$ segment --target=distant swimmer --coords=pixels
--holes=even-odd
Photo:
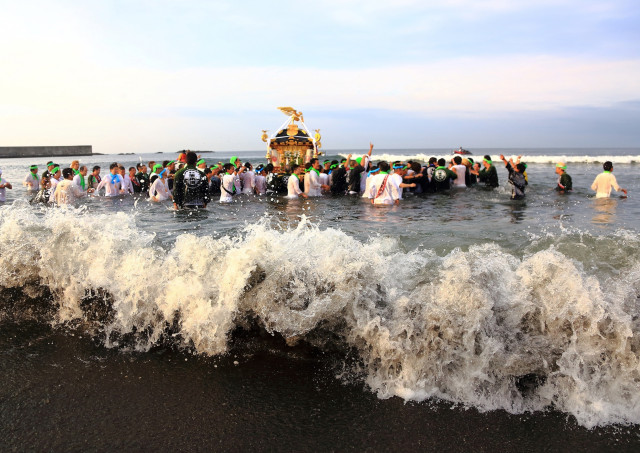
[[[592,190],[596,191],[596,198],[606,198],[610,197],[612,187],[616,191],[620,191],[627,195],[627,190],[620,188],[614,175],[613,174],[613,166],[612,162],[608,161],[603,164],[603,172],[596,177],[591,187]]]
[[[289,178],[287,184],[287,192],[288,190],[287,198],[297,198],[299,197],[308,198],[308,195],[301,190],[299,184],[299,178],[303,168],[300,166],[295,164],[291,167],[292,173]]]
[[[572,179],[570,175],[568,175],[566,171],[567,167],[566,163],[562,162],[558,162],[556,165],[555,171],[559,176],[557,181],[556,190],[561,193],[565,193],[571,191],[572,191]]]
[[[5,202],[6,200],[6,189],[12,189],[12,186],[10,182],[6,179],[2,177],[2,170],[0,170],[0,202]]]
[[[23,182],[23,186],[25,186],[29,192],[38,191],[39,189],[40,183],[38,175],[38,165],[33,165],[29,167],[29,172],[26,176]]]

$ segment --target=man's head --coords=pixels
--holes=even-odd
[[[524,173],[526,170],[526,165],[523,163],[517,163],[515,167],[515,171],[519,173]]]
[[[485,155],[483,159],[483,165],[487,168],[489,168],[492,164],[492,160],[490,155]]]
[[[315,169],[320,169],[320,163],[318,159],[316,158],[312,158],[309,163],[311,164],[311,168],[312,167]]]
[[[462,162],[462,158],[459,156],[454,156],[453,159],[453,163],[454,161],[455,165],[460,165]]]
[[[129,175],[132,180],[135,176],[136,172],[136,168],[134,167],[130,167],[128,171],[129,171]]]
[[[73,179],[73,177],[74,173],[72,168],[66,168],[62,170],[62,175],[64,179],[69,180]]]
[[[79,161],[77,160],[73,160],[70,166],[73,170],[78,170],[79,168]]]
[[[611,161],[606,161],[603,165],[603,170],[606,171],[613,171],[613,165]]]
[[[86,176],[88,172],[88,168],[84,165],[82,165],[81,167],[80,165],[79,171],[82,176]]]
[[[36,174],[38,173],[38,167],[37,165],[34,165],[30,166],[30,172],[35,175]]]
[[[436,165],[437,161],[437,158],[435,157],[430,157],[428,162],[429,166],[434,165]]]
[[[186,155],[186,161],[187,165],[195,165],[198,159],[196,153],[192,151],[188,151]]]
[[[300,175],[301,171],[302,173],[302,168],[300,165],[294,164],[291,166],[291,170],[292,174]]]
[[[101,168],[100,166],[94,166],[92,170],[93,175],[97,176],[98,175],[99,175]]]
[[[446,160],[443,158],[439,158],[437,162],[438,166],[442,167],[446,165]]]
[[[379,170],[382,172],[387,172],[390,170],[390,166],[388,162],[384,161],[381,161],[378,165]]]
[[[233,163],[226,163],[223,168],[226,173],[232,173],[235,169],[235,167]]]
[[[566,172],[566,168],[567,168],[566,164],[563,162],[558,162],[556,165],[555,172],[560,175]]]

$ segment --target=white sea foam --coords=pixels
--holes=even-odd
[[[58,306],[56,323],[86,318],[83,302],[89,290],[105,289],[110,295],[113,317],[101,321],[107,334],[107,346],[116,346],[119,336],[141,331],[136,348],[146,350],[159,342],[168,325],[175,325],[183,344],[202,354],[215,355],[227,352],[230,333],[253,319],[269,331],[289,339],[308,341],[319,347],[338,346],[358,351],[368,386],[382,398],[395,396],[418,401],[436,397],[486,410],[501,409],[516,413],[554,408],[573,415],[584,426],[640,422],[640,331],[637,295],[640,290],[640,269],[638,237],[628,237],[636,257],[625,274],[603,282],[552,246],[519,259],[494,244],[475,245],[467,251],[455,250],[443,257],[428,251],[403,252],[394,240],[377,237],[361,242],[336,229],[321,230],[303,220],[294,230],[279,230],[262,223],[249,226],[236,236],[220,238],[182,234],[167,249],[135,226],[135,219],[122,213],[105,215],[72,210],[51,210],[39,215],[24,203],[0,209],[0,286],[34,293],[38,286],[50,289]]]
[[[522,161],[526,163],[554,164],[561,161],[567,163],[602,163],[608,161],[618,164],[633,164],[640,163],[640,155],[598,155],[594,156],[586,155],[559,155],[522,155]],[[392,162],[397,161],[416,161],[426,163],[431,157],[444,158],[448,161],[452,159],[454,155],[449,153],[437,155],[420,153],[412,154],[388,154],[374,154],[372,157],[373,162],[384,161]],[[479,154],[469,156],[476,161],[481,161],[484,156]],[[499,154],[493,153],[492,157],[495,162],[498,158]],[[515,159],[518,155],[504,154],[508,158],[512,157]],[[341,154],[339,155],[346,158],[348,154]]]

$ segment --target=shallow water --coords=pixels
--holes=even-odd
[[[0,212],[0,315],[3,373],[9,383],[1,396],[7,411],[1,424],[11,428],[13,448],[31,436],[34,448],[62,448],[75,430],[62,431],[58,440],[21,429],[15,420],[51,413],[75,427],[79,421],[66,410],[69,399],[105,431],[105,419],[125,420],[105,398],[117,395],[129,415],[139,420],[160,403],[149,398],[149,384],[172,401],[167,411],[187,417],[195,403],[198,423],[179,423],[178,436],[186,443],[234,438],[240,447],[287,448],[275,442],[284,435],[291,446],[311,445],[308,432],[295,426],[295,413],[316,433],[317,448],[329,450],[367,445],[377,449],[391,449],[396,437],[376,431],[376,423],[397,427],[408,448],[441,447],[452,426],[467,433],[458,448],[488,449],[497,444],[538,449],[568,444],[588,449],[637,443],[640,420],[639,342],[640,246],[637,165],[613,161],[618,182],[631,192],[628,199],[595,200],[588,187],[601,168],[602,150],[573,150],[578,158],[570,166],[575,192],[565,197],[552,191],[556,178],[552,162],[568,156],[541,149],[529,159],[527,200],[511,202],[504,169],[498,170],[504,187],[491,191],[472,189],[442,195],[410,196],[399,206],[380,209],[355,196],[290,201],[279,197],[241,197],[231,205],[212,204],[205,212],[176,212],[149,201],[89,199],[78,211],[29,207],[17,176],[25,164],[19,160],[1,162],[4,176],[17,186]],[[112,435],[87,436],[83,445],[140,448],[137,439]],[[56,382],[81,382],[86,387],[63,384],[62,399],[46,398]],[[124,377],[133,366],[140,380],[123,391]],[[204,434],[201,417],[218,417],[217,428]],[[353,417],[362,421],[362,430],[347,430],[345,426]],[[233,416],[215,409],[222,402],[234,406]],[[482,433],[487,428],[498,430],[499,444]],[[624,155],[631,163],[640,152],[632,149]],[[440,434],[426,437],[423,422]],[[147,420],[145,432],[156,433],[155,423]],[[513,427],[522,425],[532,430],[531,437]],[[255,386],[271,385],[258,398]],[[262,418],[276,424],[271,435]],[[93,156],[108,164],[113,156]],[[193,387],[201,397],[186,396]],[[310,417],[318,404],[318,419]],[[387,152],[392,159],[403,152]]]

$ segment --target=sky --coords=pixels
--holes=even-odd
[[[208,150],[257,150],[265,147],[260,138],[263,128],[273,132],[286,119],[277,106],[291,106],[303,112],[308,128],[322,130],[324,150],[368,148],[369,141],[382,149],[553,147],[640,147],[640,2],[636,0],[319,0],[295,1],[135,0],[0,0],[0,146],[92,145],[95,153],[171,151],[181,149]]]

